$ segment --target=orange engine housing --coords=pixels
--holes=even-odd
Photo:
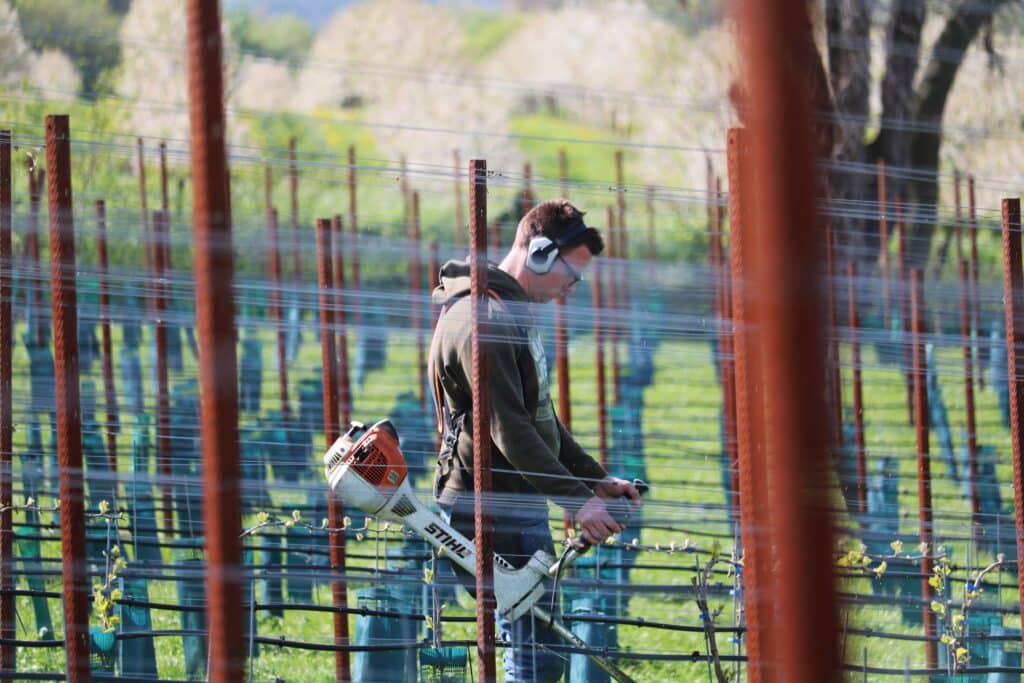
[[[364,480],[376,487],[397,488],[407,477],[407,466],[399,447],[398,440],[391,431],[378,425],[374,425],[362,435],[349,450],[343,461]]]

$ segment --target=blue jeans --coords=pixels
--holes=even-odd
[[[496,620],[500,637],[512,645],[505,648],[502,657],[506,683],[554,683],[560,680],[565,668],[565,658],[546,646],[561,643],[561,639],[551,630],[529,613],[512,622],[498,615]],[[546,510],[506,511],[495,518],[494,551],[516,567],[523,566],[537,549],[553,554],[554,545]],[[472,498],[467,502],[461,500],[451,507],[442,506],[441,514],[457,530],[469,539],[474,539],[474,526]],[[471,594],[475,593],[475,578],[455,565],[451,565],[459,579]],[[550,587],[537,603],[546,609],[550,607],[552,595]]]

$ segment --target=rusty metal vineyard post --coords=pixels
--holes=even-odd
[[[288,144],[288,166],[290,209],[290,216],[291,238],[289,242],[292,261],[292,280],[296,287],[300,285],[302,278],[300,253],[299,200],[299,189],[297,155],[297,141],[295,137],[290,137]]]
[[[886,165],[884,160],[878,160],[877,165],[878,208],[879,242],[879,264],[881,284],[881,295],[883,334],[887,333],[890,327],[891,314],[890,309],[889,276],[890,269],[889,260],[889,237],[887,219]]]
[[[487,198],[486,161],[474,158],[469,165],[470,270],[472,311],[471,317],[472,327],[472,401],[474,508],[474,537],[476,548],[476,570],[478,678],[481,683],[492,683],[496,680],[495,647],[495,601],[493,581],[493,519],[490,512],[492,484],[490,433],[489,365],[487,351],[487,296],[488,279],[486,254]]]
[[[461,248],[463,241],[463,231],[465,230],[463,213],[462,196],[462,185],[463,179],[461,173],[462,164],[459,152],[456,148],[453,152],[454,182],[454,201],[455,231],[455,244],[457,248]]]
[[[923,605],[922,609],[925,644],[926,666],[934,670],[938,665],[937,646],[934,638],[937,634],[936,615],[931,608],[932,588],[929,581],[932,577],[934,544],[929,442],[929,419],[927,385],[927,365],[926,361],[923,288],[922,282],[923,272],[915,268],[909,274],[912,339],[911,337],[915,429],[917,452],[919,538],[924,551],[920,566]]]
[[[746,185],[748,181],[747,134],[741,129],[730,129],[727,141],[729,189],[730,241],[729,248],[732,304],[737,456],[740,505],[740,541],[744,560],[743,589],[749,683],[766,683],[773,678],[767,657],[772,651],[771,607],[768,599],[770,592],[770,547],[767,537],[767,515],[765,511],[765,473],[760,451],[762,440],[762,386],[756,322],[757,310],[752,294],[752,278],[754,273],[752,228],[747,227],[751,210],[747,205]]]
[[[908,425],[914,426],[913,389],[912,367],[913,363],[910,339],[911,333],[911,310],[909,277],[906,260],[906,228],[901,201],[897,198],[895,202],[895,230],[897,242],[897,281],[898,303],[900,314],[900,350],[902,355]]]
[[[142,137],[137,137],[136,144],[137,168],[139,180],[139,192],[141,212],[143,256],[146,269],[149,270],[151,266],[150,260],[151,256],[149,249],[150,241],[150,218],[147,203],[146,173],[145,162],[144,142]]]
[[[834,232],[831,219],[825,217],[825,250],[826,280],[824,285],[826,290],[827,328],[825,340],[826,346],[826,360],[828,399],[831,413],[829,423],[831,427],[830,443],[834,452],[838,452],[843,446],[842,382],[840,372],[839,342],[837,334],[839,313],[836,298],[836,273],[834,255]]]
[[[964,444],[967,458],[967,473],[971,505],[971,535],[976,541],[979,521],[980,505],[977,488],[978,467],[977,458],[977,442],[974,385],[974,367],[971,311],[972,291],[968,263],[961,256],[958,260],[958,272],[960,288],[960,329],[963,347],[964,367],[965,422],[966,436]]]
[[[345,281],[343,221],[341,215],[335,215],[331,222],[333,278],[335,292],[334,303],[335,327],[337,335],[338,379],[338,396],[341,425],[345,429],[351,420],[351,389],[348,366],[348,348],[344,293]]]
[[[77,303],[69,122],[66,115],[46,116],[46,149],[50,222],[51,302],[54,348],[61,542],[67,676],[72,683],[83,683],[91,680],[88,624],[89,612],[89,582],[86,563],[81,410],[79,388],[79,355],[77,333]]]
[[[563,198],[568,198],[569,190],[568,163],[567,152],[563,147],[558,150],[558,167],[560,191]]]
[[[12,223],[12,139],[10,130],[2,130],[0,134],[0,639],[13,640],[15,636],[15,616],[13,534],[12,488],[13,472],[12,462],[13,438],[12,366],[13,312],[12,299],[13,284]],[[0,648],[0,669],[7,671],[15,669],[16,653],[14,645],[3,644]],[[4,677],[0,681],[7,683],[12,679]]]
[[[969,273],[971,298],[970,302],[971,316],[972,354],[976,368],[980,368],[979,351],[978,341],[982,334],[980,327],[980,290],[979,281],[978,226],[976,216],[975,180],[973,175],[968,175],[968,214],[970,241],[970,268]],[[980,371],[976,374],[979,390],[985,390],[985,373]]]
[[[532,170],[530,162],[525,162],[523,172],[523,188],[521,196],[520,218],[530,211],[535,206],[535,199],[532,187]]]
[[[571,431],[571,412],[570,371],[568,353],[568,331],[565,310],[566,301],[564,296],[560,296],[556,299],[554,318],[555,352],[555,360],[558,388],[558,412],[559,418],[567,430]],[[563,513],[563,527],[567,535],[572,528],[572,517],[566,509]]]
[[[855,261],[847,260],[847,272],[848,324],[850,332],[850,343],[852,386],[852,395],[855,433],[854,438],[854,448],[857,476],[857,501],[859,514],[863,515],[867,513],[867,469],[865,447],[861,358],[859,334],[860,323],[856,282],[857,271]]]
[[[608,241],[610,265],[605,272],[607,286],[603,294],[605,310],[602,314],[604,327],[602,331],[607,337],[611,369],[611,399],[614,404],[618,404],[620,400],[620,388],[621,372],[618,353],[619,332],[618,325],[618,289],[617,284],[618,266],[616,262],[619,257],[617,234],[618,230],[614,208],[609,205],[606,209],[609,239]]]
[[[167,146],[165,141],[160,141],[158,147],[159,171],[159,181],[161,196],[161,209],[165,212],[169,212],[168,178],[167,163]]]
[[[118,471],[117,444],[117,435],[119,431],[119,423],[117,397],[114,379],[110,306],[110,298],[108,288],[108,252],[107,248],[105,203],[102,199],[96,201],[97,237],[96,241],[99,271],[99,300],[101,324],[102,368],[106,413],[106,422],[105,426],[108,460],[114,477],[113,487],[116,492]]]
[[[331,220],[318,218],[316,225],[317,265],[319,298],[323,391],[323,412],[325,441],[328,448],[340,435],[338,419],[338,372],[335,344],[333,278],[331,258]],[[343,579],[333,579],[332,584],[334,634],[334,644],[342,647],[335,651],[335,675],[337,681],[349,681],[351,677],[349,652],[346,648],[349,644],[347,601],[347,585]],[[343,513],[341,500],[332,491],[328,498],[328,522],[332,530],[330,534],[330,558],[332,570],[341,573],[345,572],[345,530],[333,531],[342,527]]]
[[[608,280],[600,261],[594,260],[592,264],[592,280],[591,284],[592,298],[593,334],[595,350],[596,402],[598,429],[598,458],[601,466],[607,470],[608,460],[608,450],[607,439],[608,435],[607,420],[608,411],[607,404],[605,346],[605,332],[603,292],[602,280]]]
[[[157,461],[162,493],[162,524],[164,532],[169,537],[174,533],[172,493],[173,484],[171,458],[171,424],[167,351],[168,327],[165,315],[168,306],[167,287],[168,264],[166,259],[167,217],[164,211],[154,211],[152,217],[153,296],[154,330],[156,354],[157,428]]]
[[[1024,413],[1024,319],[1024,277],[1022,273],[1021,214],[1019,198],[1006,198],[1002,202],[1003,287],[1005,302],[1005,317],[1011,427],[1012,463],[1014,490],[1015,533],[1018,558],[1024,558]],[[1019,605],[1024,613],[1024,572],[1018,572]]]
[[[355,147],[350,145],[348,149],[348,174],[347,181],[349,204],[348,217],[349,229],[351,237],[349,247],[352,259],[351,268],[351,277],[353,296],[358,298],[361,279],[360,268],[360,243],[358,229],[357,196],[357,184]],[[358,327],[361,317],[361,303],[356,299],[353,308],[353,321]]]
[[[709,201],[707,220],[708,254],[708,268],[710,283],[711,301],[710,306],[716,325],[717,359],[711,359],[719,366],[719,380],[722,397],[722,453],[728,463],[730,498],[734,504],[728,513],[736,517],[735,498],[737,488],[735,462],[734,438],[735,426],[733,411],[733,392],[731,368],[727,367],[728,345],[725,322],[727,305],[725,301],[725,287],[722,277],[724,271],[723,264],[722,235],[717,204],[713,206]],[[713,196],[713,192],[709,186],[709,197]]]
[[[240,478],[238,439],[238,381],[234,301],[234,268],[227,179],[226,128],[223,87],[223,52],[219,2],[215,0],[186,0],[187,56],[189,79],[191,176],[193,189],[193,229],[196,314],[200,353],[199,366],[201,401],[200,421],[202,452],[204,536],[207,563],[206,582],[209,659],[209,680],[214,683],[241,683],[244,669],[243,629],[237,627],[242,620]]]
[[[426,407],[427,401],[426,389],[427,385],[426,370],[427,366],[424,335],[423,334],[423,297],[421,245],[420,206],[419,191],[412,191],[411,196],[411,215],[409,242],[410,247],[409,262],[410,267],[409,271],[412,303],[412,317],[411,324],[416,352],[418,386],[416,394],[422,409]]]
[[[766,509],[754,508],[755,532],[767,532],[775,549],[774,577],[752,585],[753,591],[764,592],[774,583],[771,600],[779,606],[773,638],[778,647],[760,652],[761,656],[775,658],[777,679],[789,683],[818,683],[838,678],[837,615],[832,563],[832,532],[827,481],[827,419],[821,398],[825,373],[825,322],[822,318],[822,251],[816,170],[814,123],[809,84],[799,68],[807,59],[799,50],[813,43],[807,3],[797,0],[769,3],[747,0],[739,5],[738,20],[739,49],[750,100],[750,168],[743,180],[751,179],[756,211],[743,216],[748,237],[756,236],[755,273],[741,273],[746,290],[737,298],[757,301],[761,343],[756,347],[763,356],[763,395],[772,399],[765,411],[765,457],[768,495]]]
[[[266,211],[268,234],[268,269],[270,281],[270,289],[268,293],[268,307],[270,317],[275,327],[276,347],[276,361],[278,385],[278,392],[282,423],[287,427],[290,417],[288,382],[286,330],[284,324],[282,288],[282,278],[279,233],[278,210],[268,204]]]

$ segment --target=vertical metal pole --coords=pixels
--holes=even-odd
[[[609,228],[609,256],[613,261],[606,274],[607,284],[607,318],[604,322],[604,330],[607,334],[611,367],[611,398],[614,404],[618,404],[620,400],[620,369],[618,353],[618,344],[619,340],[617,315],[618,309],[617,293],[621,291],[616,285],[618,266],[614,263],[621,255],[618,250],[618,241],[617,236],[618,228],[613,207],[607,206],[607,221]]]
[[[956,244],[956,254],[958,260],[964,257],[962,240],[963,224],[963,217],[961,197],[961,174],[958,168],[954,168],[953,176],[954,190],[954,219],[954,233]]]
[[[562,423],[566,428],[571,430],[571,412],[570,373],[568,353],[568,331],[565,311],[566,301],[563,295],[556,299],[554,324],[555,330],[555,355],[559,400],[559,416]]]
[[[345,278],[343,221],[341,215],[336,215],[332,221],[333,279],[335,290],[335,310],[334,321],[337,334],[338,377],[340,425],[346,429],[351,420],[351,389],[348,366],[348,347],[344,296]]]
[[[723,246],[725,212],[720,204],[723,198],[720,178],[716,178],[714,189],[715,203],[715,232],[718,236],[719,260],[720,269],[716,276],[718,284],[718,314],[720,321],[719,345],[721,358],[720,366],[724,380],[722,387],[725,397],[723,405],[725,412],[725,442],[730,472],[730,486],[734,502],[731,514],[738,525],[740,517],[740,494],[737,437],[736,406],[736,384],[734,354],[734,332],[732,320],[732,301],[730,265],[725,256]]]
[[[269,211],[273,206],[273,179],[272,170],[269,163],[264,166],[264,207],[265,211]]]
[[[629,290],[630,286],[628,274],[628,267],[629,255],[627,229],[625,217],[626,213],[623,156],[622,150],[617,150],[615,155],[616,171],[616,180],[618,185],[616,222],[618,227],[618,234],[619,242],[617,252],[621,262],[618,272],[617,284],[620,291],[619,306],[623,316],[628,315],[629,303]],[[623,330],[629,329],[623,322]]]
[[[960,289],[960,328],[963,346],[964,366],[964,379],[966,432],[967,472],[971,500],[972,520],[972,537],[976,538],[975,533],[978,528],[980,508],[980,503],[977,493],[977,444],[974,389],[974,369],[971,332],[971,285],[967,262],[962,257],[958,259],[958,270]]]
[[[151,241],[150,232],[150,219],[147,204],[146,172],[145,168],[144,145],[143,137],[137,137],[137,163],[139,179],[139,188],[141,212],[143,234],[142,239],[144,263],[147,271],[151,269],[151,255],[149,250],[149,246]]]
[[[791,683],[816,683],[838,679],[839,667],[836,639],[838,620],[832,570],[832,532],[826,457],[828,441],[825,408],[820,399],[823,389],[826,321],[822,320],[822,259],[819,216],[815,205],[820,185],[816,173],[814,119],[808,82],[801,69],[803,55],[798,51],[814,44],[807,4],[801,0],[785,0],[775,3],[747,0],[741,4],[738,35],[750,96],[751,178],[757,202],[751,234],[758,236],[753,294],[761,307],[764,395],[772,398],[765,412],[768,513],[776,555],[776,589],[770,599],[782,606],[777,614],[778,679]]]
[[[971,315],[972,354],[975,361],[975,366],[979,366],[978,359],[978,337],[983,334],[980,328],[980,292],[979,281],[978,228],[976,217],[975,182],[973,175],[969,175],[967,180],[969,208],[968,212],[970,243],[970,285],[971,299],[970,303]],[[977,372],[979,390],[985,390],[985,372]]]
[[[90,591],[86,560],[79,362],[77,331],[77,299],[69,121],[67,115],[48,115],[46,119],[46,149],[50,222],[51,306],[55,355],[55,388],[59,477],[60,515],[67,679],[73,683],[82,683],[91,680],[88,624]]]
[[[461,251],[463,244],[463,233],[466,228],[463,211],[462,196],[462,179],[461,172],[462,164],[459,152],[456,148],[453,152],[454,178],[454,205],[455,227],[455,245]]]
[[[910,294],[912,314],[912,327],[914,408],[917,454],[920,542],[927,545],[927,552],[920,562],[924,634],[928,639],[937,635],[935,614],[930,605],[933,593],[929,580],[932,576],[933,562],[929,556],[934,554],[930,465],[926,354],[924,338],[925,331],[922,270],[912,269],[910,273]],[[930,639],[925,641],[926,666],[932,670],[938,666],[936,640]]]
[[[522,200],[521,205],[521,214],[520,218],[530,211],[534,205],[534,197],[531,186],[532,169],[530,162],[524,163]]]
[[[164,212],[169,212],[168,180],[166,146],[166,141],[161,141],[158,146],[161,196],[161,207]]]
[[[899,303],[901,314],[902,341],[901,346],[904,363],[904,373],[905,391],[908,414],[908,422],[910,426],[914,424],[912,364],[913,364],[910,339],[911,331],[911,311],[909,285],[909,279],[906,264],[906,227],[903,220],[901,200],[897,198],[895,202],[895,228],[897,240],[897,260]]]
[[[848,324],[850,331],[850,343],[855,437],[854,442],[857,477],[857,498],[859,514],[867,514],[867,471],[863,411],[862,371],[859,335],[860,321],[858,306],[856,280],[857,273],[855,260],[847,260],[847,273]]]
[[[428,285],[431,295],[439,284],[439,248],[436,241],[431,241],[429,249]],[[431,297],[431,329],[436,325],[439,309],[433,302]]]
[[[832,447],[837,452],[843,445],[842,391],[840,370],[839,347],[837,334],[838,322],[838,308],[835,294],[836,272],[834,260],[834,233],[831,220],[825,217],[825,254],[827,322],[826,335],[826,366],[828,377],[826,382],[829,392],[829,401],[831,410],[830,423],[832,427],[831,442]]]
[[[112,354],[112,336],[110,314],[110,300],[108,288],[108,256],[106,232],[105,201],[97,200],[95,205],[97,221],[97,245],[99,272],[99,300],[101,324],[102,366],[106,412],[106,430],[107,453],[110,466],[115,478],[113,484],[116,491],[117,463],[117,435],[120,430],[119,425],[117,398],[114,377]]]
[[[268,205],[267,212],[270,288],[268,295],[268,303],[270,315],[275,327],[276,335],[276,351],[279,398],[282,422],[288,424],[290,417],[286,347],[286,333],[282,305],[282,284],[281,261],[279,242],[278,213],[276,209]]]
[[[13,315],[12,298],[13,266],[12,243],[12,143],[10,130],[1,130],[0,135],[0,639],[13,640],[15,636],[15,603],[13,574],[15,569],[13,551],[12,479],[13,423],[12,384]],[[14,670],[16,663],[16,653],[14,645],[0,645],[0,670]],[[2,683],[8,683],[10,679],[4,678]]]
[[[568,198],[569,190],[568,165],[567,152],[563,147],[558,150],[558,165],[559,173],[560,193],[563,198]]]
[[[425,408],[427,399],[426,392],[427,381],[426,376],[426,355],[423,331],[422,311],[423,307],[421,249],[419,191],[413,191],[411,195],[411,204],[412,214],[410,244],[410,271],[412,307],[412,327],[416,349],[418,386],[417,391],[421,406]]]
[[[730,497],[734,504],[729,513],[738,519],[738,475],[735,444],[735,392],[732,364],[730,360],[731,350],[728,328],[726,321],[729,309],[728,295],[724,273],[720,212],[716,204],[714,209],[709,214],[709,262],[712,282],[713,312],[717,322],[718,360],[722,401],[723,439],[722,450],[728,464],[730,477]]]
[[[407,172],[407,162],[406,158],[403,154],[400,158],[400,192],[402,196],[403,210],[403,224],[408,226],[410,218],[410,190]]]
[[[492,479],[490,441],[489,365],[486,350],[487,329],[488,281],[486,250],[487,204],[486,195],[486,161],[474,158],[469,164],[470,192],[470,252],[472,315],[472,415],[473,439],[474,519],[476,554],[476,570],[478,678],[481,683],[492,683],[496,681],[495,648],[495,599],[493,591],[493,521],[490,510],[491,504]]]
[[[884,333],[888,333],[891,319],[889,284],[890,267],[889,262],[889,242],[887,208],[886,169],[885,161],[880,159],[877,163],[877,169],[879,228],[879,260],[881,284],[881,291]]]
[[[744,560],[743,593],[748,664],[748,682],[753,683],[768,683],[774,680],[774,668],[769,658],[773,650],[772,582],[768,517],[765,509],[765,470],[760,450],[763,432],[761,364],[757,326],[760,316],[754,296],[755,255],[754,226],[750,224],[752,192],[748,197],[749,170],[747,133],[739,129],[729,129],[727,144],[729,181],[730,259],[732,303],[737,453],[740,505],[740,538]]]
[[[33,332],[35,344],[41,345],[47,333],[47,322],[43,314],[43,292],[45,285],[40,257],[38,226],[39,221],[40,187],[43,181],[37,177],[45,174],[33,168],[28,173],[28,185],[29,203],[26,224],[25,249],[29,263],[29,269],[33,272],[38,274],[32,284],[32,307],[35,328]]]
[[[595,350],[596,392],[598,427],[598,447],[599,461],[603,467],[607,468],[608,455],[607,440],[607,405],[606,392],[604,308],[602,292],[603,287],[602,280],[607,278],[599,261],[592,261],[592,279],[591,283],[592,299],[593,333]]]
[[[206,568],[207,622],[209,635],[209,678],[211,682],[241,681],[244,668],[243,630],[237,627],[242,621],[240,482],[238,439],[238,380],[235,323],[230,199],[227,189],[227,167],[223,94],[223,70],[220,4],[217,0],[186,0],[187,18],[192,182],[193,186],[193,232],[196,310],[200,355],[201,428]]]
[[[739,469],[736,406],[736,381],[734,355],[734,332],[731,317],[732,305],[730,268],[728,262],[723,262],[721,270],[721,307],[722,331],[719,338],[722,357],[720,363],[723,381],[725,420],[724,427],[726,452],[730,473],[730,487],[734,501],[733,508],[730,513],[738,524],[740,519],[741,489],[739,478]]]
[[[617,149],[614,154],[614,158],[617,190],[616,195],[616,205],[617,209],[616,218],[616,222],[621,233],[625,231],[625,197],[624,176],[623,153],[622,149]],[[620,257],[624,257],[624,253],[620,252]]]
[[[1024,413],[1024,320],[1024,276],[1022,270],[1020,198],[1007,198],[1002,200],[1003,284],[1004,293],[1008,375],[1010,382],[1010,394],[1011,438],[1013,465],[1015,532],[1018,558],[1024,558]],[[1018,583],[1020,607],[1024,611],[1024,572],[1018,572]]]
[[[330,240],[330,220],[318,218],[316,226],[321,342],[322,357],[324,428],[326,443],[331,445],[340,435],[338,420],[338,384],[335,345],[334,317],[332,309],[333,299],[333,283]],[[348,615],[344,610],[347,605],[347,590],[345,581],[336,580],[332,582],[332,591],[334,611],[335,645],[348,645]],[[343,532],[331,532],[330,547],[331,564],[334,571],[343,573],[345,569],[344,536]],[[351,681],[349,655],[346,650],[337,650],[335,654],[336,681]],[[330,494],[328,501],[329,524],[334,529],[340,528],[343,517],[342,503],[336,495]]]
[[[568,354],[568,331],[565,310],[566,301],[564,295],[556,298],[554,319],[555,337],[555,359],[558,387],[558,406],[559,418],[566,429],[571,431],[571,411],[570,372]],[[568,511],[563,511],[563,526],[567,533],[572,527],[572,518]]]
[[[353,145],[348,147],[348,183],[349,205],[349,229],[351,237],[350,250],[352,254],[352,260],[351,277],[354,296],[358,297],[360,288],[360,249],[358,229],[357,203],[356,164],[355,149]],[[353,321],[358,326],[361,316],[361,304],[357,299],[353,308]]]
[[[298,190],[297,141],[295,137],[290,137],[288,147],[288,164],[290,199],[291,249],[293,282],[297,285],[302,281],[300,252],[301,248],[299,233],[299,203]]]
[[[152,217],[152,241],[154,282],[153,289],[154,332],[156,352],[157,408],[157,458],[162,494],[162,522],[164,533],[170,535],[174,532],[172,495],[173,483],[171,457],[169,378],[167,355],[168,332],[165,314],[167,307],[167,281],[169,268],[166,260],[167,214],[162,211],[154,211]]]

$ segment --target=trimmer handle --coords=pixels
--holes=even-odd
[[[606,509],[611,517],[621,524],[625,526],[632,517],[637,508],[626,494],[617,498],[604,501]],[[585,540],[581,534],[571,539],[570,544],[580,553],[585,552],[592,544]],[[632,483],[640,495],[644,496],[649,490],[649,484],[638,478],[634,478]]]

